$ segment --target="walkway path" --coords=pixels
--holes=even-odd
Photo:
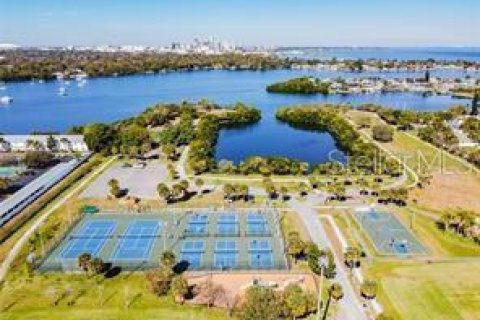
[[[0,282],[3,281],[8,271],[11,264],[15,259],[22,248],[27,242],[28,240],[34,233],[46,220],[52,213],[63,205],[68,200],[75,194],[81,190],[85,186],[95,177],[102,171],[110,165],[116,158],[112,157],[87,178],[80,183],[66,195],[56,202],[43,213],[25,232],[18,240],[8,254],[5,259],[2,263],[0,267]]]
[[[340,309],[336,319],[349,320],[367,320],[366,310],[363,307],[357,296],[344,268],[337,267],[337,273],[335,279],[342,287],[344,292],[344,296],[338,303]],[[292,208],[297,211],[299,216],[302,220],[308,231],[313,242],[314,242],[322,248],[333,248],[332,244],[328,238],[317,213],[313,208],[314,204],[312,200],[308,199],[304,202],[300,202],[296,199],[292,199],[288,202]],[[339,267],[343,263],[340,258],[334,253],[335,262]]]

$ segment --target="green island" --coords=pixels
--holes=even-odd
[[[277,93],[300,94],[329,94],[329,87],[331,85],[327,82],[322,82],[321,80],[307,77],[300,77],[281,82],[275,83],[267,86],[266,91],[272,93]]]

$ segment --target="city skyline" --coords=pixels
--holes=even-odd
[[[29,0],[17,3],[0,0],[0,43],[13,43],[25,46],[105,45],[126,45],[160,46],[176,42],[189,42],[196,38],[204,38],[213,35],[220,39],[240,45],[285,46],[376,46],[383,47],[434,46],[480,46],[480,23],[474,14],[480,11],[480,4],[472,0],[468,0],[458,3],[452,0],[426,0],[419,3],[409,0],[398,3],[386,3],[376,0],[359,2],[350,0],[334,3],[307,0],[294,3],[286,0],[253,2],[232,1],[225,3],[218,1],[194,1],[188,0],[177,3],[162,1],[144,1],[136,3],[105,1],[94,3],[89,0],[78,3],[68,3],[53,0],[38,2]]]

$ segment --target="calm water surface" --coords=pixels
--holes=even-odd
[[[274,116],[275,110],[281,106],[306,103],[349,103],[356,104],[370,102],[382,104],[398,108],[409,108],[419,110],[437,110],[446,108],[455,103],[469,103],[465,100],[458,100],[442,96],[425,97],[415,94],[370,94],[343,96],[335,95],[326,96],[318,95],[286,95],[270,94],[265,91],[265,86],[273,82],[283,80],[302,75],[310,75],[320,77],[354,77],[376,75],[388,77],[411,77],[422,73],[352,73],[291,70],[261,71],[204,71],[118,77],[89,79],[84,87],[79,87],[74,80],[67,86],[68,96],[61,96],[57,94],[60,87],[66,85],[58,81],[47,82],[42,84],[26,82],[20,83],[8,83],[5,90],[0,91],[0,95],[9,95],[15,100],[10,106],[0,107],[0,132],[11,134],[25,134],[37,130],[45,131],[49,130],[62,132],[74,125],[79,125],[91,122],[110,122],[137,114],[150,105],[159,102],[178,102],[182,100],[197,100],[205,97],[221,104],[228,104],[240,101],[257,106],[262,110],[262,119],[260,123],[244,129],[225,130],[221,132],[216,155],[217,159],[227,158],[236,162],[252,155],[282,155],[314,163],[321,162],[327,159],[329,151],[336,150],[334,141],[328,133],[321,134],[296,130],[278,122]],[[442,76],[464,76],[464,72],[441,72]]]

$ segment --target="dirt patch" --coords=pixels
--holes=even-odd
[[[424,205],[435,209],[442,210],[450,208],[461,208],[473,210],[480,212],[480,177],[472,174],[435,174],[431,180],[430,184],[426,185],[423,189],[419,189],[412,192],[411,198],[417,200],[420,205]]]
[[[190,286],[199,287],[204,287],[206,283],[210,282],[217,287],[217,291],[221,292],[215,300],[214,306],[225,308],[232,308],[236,304],[240,303],[243,299],[245,292],[255,281],[263,285],[269,286],[276,290],[284,290],[289,284],[299,284],[305,291],[316,292],[316,283],[313,275],[306,273],[220,273],[208,274],[204,273],[200,274],[193,273],[188,275],[188,282]],[[205,298],[203,294],[199,294],[187,303],[195,304],[205,304]]]

